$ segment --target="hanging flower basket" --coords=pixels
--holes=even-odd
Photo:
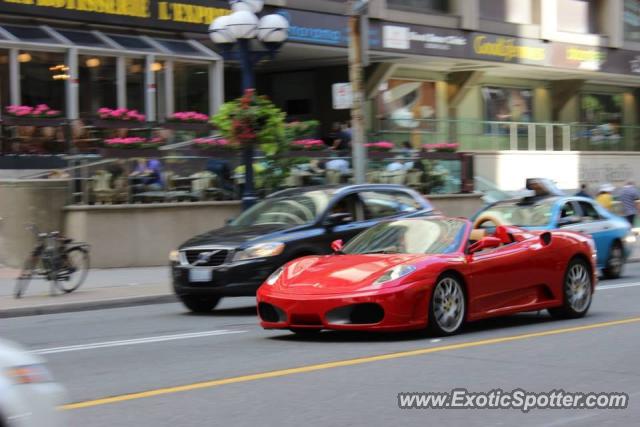
[[[256,96],[254,89],[247,89],[242,98],[225,103],[211,121],[220,132],[223,137],[232,143],[242,146],[259,144],[264,152],[269,156],[277,151],[277,144],[284,139],[284,120],[285,114],[264,96]]]
[[[387,141],[380,141],[378,142],[368,143],[364,145],[366,146],[369,151],[374,152],[388,152],[395,148],[395,144],[391,142]]]
[[[325,150],[327,147],[322,140],[314,139],[303,139],[299,140],[291,141],[290,148],[293,150],[316,151]]]

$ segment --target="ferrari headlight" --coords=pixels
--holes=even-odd
[[[415,271],[416,267],[412,265],[402,265],[391,268],[393,269],[388,270],[379,277],[374,283],[374,285],[378,285],[387,282],[401,278]]]
[[[49,372],[43,364],[35,364],[33,365],[29,365],[13,367],[6,370],[7,377],[15,384],[29,384],[51,382],[52,378]]]
[[[180,254],[178,250],[172,250],[169,254],[169,261],[174,262],[179,262],[180,260]]]
[[[281,267],[280,267],[269,276],[265,282],[268,285],[273,286],[278,280],[282,274],[285,268]]]
[[[285,244],[280,242],[265,242],[267,243],[262,243],[251,246],[241,251],[236,252],[234,256],[233,261],[238,261],[259,258],[267,257],[276,256],[282,253],[285,247]]]

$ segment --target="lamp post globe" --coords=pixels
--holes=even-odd
[[[231,6],[232,10],[236,11],[245,10],[250,11],[255,14],[259,13],[262,10],[264,2],[261,0],[230,0],[229,2]]]
[[[257,36],[263,43],[274,44],[281,44],[288,38],[289,22],[285,17],[277,14],[271,14],[265,16],[260,19],[257,30]]]
[[[210,24],[209,29],[209,36],[212,41],[217,44],[230,44],[236,41],[228,26],[230,18],[230,16],[221,16],[217,18]]]
[[[252,39],[256,37],[258,22],[258,17],[252,12],[245,10],[234,12],[229,16],[227,26],[234,38],[239,40],[244,39]]]

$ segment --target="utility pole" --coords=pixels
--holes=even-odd
[[[362,29],[368,27],[362,25],[363,19],[367,19],[366,16],[368,5],[368,0],[349,0],[349,73],[353,99],[351,111],[352,129],[352,141],[351,139],[354,180],[356,184],[366,183],[366,162],[365,135],[363,111],[363,87],[362,83],[363,65],[363,40],[368,42],[368,34],[362,34]]]

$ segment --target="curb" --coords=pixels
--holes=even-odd
[[[26,316],[86,311],[99,309],[118,308],[147,305],[172,303],[177,301],[177,297],[173,294],[162,294],[158,295],[135,297],[130,297],[114,298],[95,301],[73,302],[32,306],[6,309],[0,311],[0,318],[22,317]]]

